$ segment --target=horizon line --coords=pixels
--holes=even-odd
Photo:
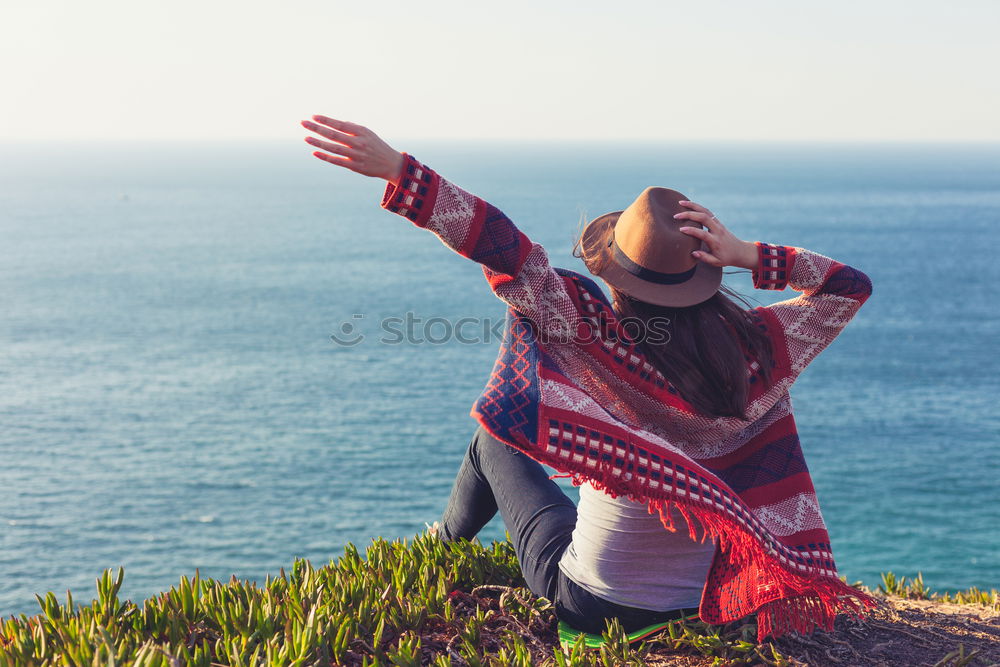
[[[793,145],[805,144],[818,145],[976,145],[980,146],[995,145],[1000,146],[1000,138],[968,139],[940,139],[936,138],[904,139],[888,139],[774,138],[595,138],[591,137],[569,138],[452,137],[402,137],[392,139],[392,143],[439,143],[443,144],[470,143],[482,144],[499,143],[521,145],[527,144],[554,145],[576,145],[587,144],[601,146],[620,144],[748,144]],[[246,143],[250,144],[298,142],[301,138],[297,137],[211,138],[108,138],[26,139],[0,138],[0,146],[36,145],[125,144],[139,144],[160,146],[180,143],[213,145]]]

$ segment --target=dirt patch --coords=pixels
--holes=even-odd
[[[780,651],[808,665],[876,665],[910,667],[926,665],[1000,665],[1000,611],[979,605],[961,605],[922,600],[910,600],[891,596],[883,599],[883,605],[868,618],[860,621],[844,617],[838,618],[833,632],[817,632],[809,637],[787,636],[775,642]]]
[[[673,649],[668,644],[653,641],[642,662],[653,667],[679,666],[698,667],[722,664],[786,664],[792,666],[876,666],[893,667],[1000,666],[1000,611],[981,605],[957,605],[925,600],[911,600],[891,596],[880,598],[882,604],[868,618],[861,620],[839,616],[831,633],[819,630],[806,637],[792,633],[772,643],[784,662],[773,653],[768,642],[758,647],[757,652],[743,655],[732,663],[719,659],[721,655],[736,656],[723,650],[713,655],[701,655],[689,646]],[[550,662],[557,642],[554,615],[548,614],[525,623],[504,612],[495,597],[484,595],[468,595],[459,604],[462,614],[474,614],[476,609],[493,610],[495,615],[483,626],[480,640],[484,649],[499,645],[504,632],[515,631],[523,637],[535,664]],[[456,653],[454,639],[449,637],[449,629],[442,627],[428,635],[429,643],[452,655],[455,664],[465,664]]]

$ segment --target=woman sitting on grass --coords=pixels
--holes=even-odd
[[[531,591],[553,601],[559,618],[582,632],[602,632],[607,619],[618,618],[626,632],[697,612],[705,622],[722,624],[757,612],[758,638],[831,627],[837,612],[865,613],[875,601],[839,580],[827,533],[797,435],[788,390],[801,371],[839,334],[872,292],[870,281],[861,271],[803,248],[740,240],[706,208],[667,188],[647,188],[626,209],[600,216],[587,225],[574,251],[609,288],[610,300],[590,277],[550,266],[545,250],[531,241],[496,207],[451,183],[412,156],[393,149],[366,127],[322,116],[301,123],[319,137],[307,136],[315,156],[333,165],[388,181],[381,206],[436,234],[449,248],[481,264],[492,291],[509,306],[506,333],[491,379],[471,411],[479,424],[460,468],[439,529],[444,539],[473,538],[499,510]],[[755,288],[779,290],[789,286],[801,294],[771,306],[744,309],[720,280],[725,265],[751,270]],[[540,463],[550,465],[582,485],[578,508],[547,475]]]

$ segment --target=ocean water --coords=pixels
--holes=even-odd
[[[434,236],[379,208],[382,184],[317,161],[306,144],[286,144],[12,145],[0,148],[0,616],[38,611],[34,594],[71,589],[78,600],[89,599],[102,568],[125,566],[124,595],[140,601],[200,569],[203,576],[261,580],[302,556],[319,565],[339,556],[348,541],[364,546],[373,536],[410,537],[439,516],[474,425],[467,412],[488,378],[499,340],[465,328],[466,340],[439,341],[459,318],[501,321],[504,306],[491,295],[478,266],[447,250]],[[875,293],[848,328],[803,374],[792,390],[798,426],[842,576],[874,585],[880,572],[917,573],[935,590],[1000,586],[1000,362],[1000,259],[1000,146],[690,144],[537,146],[428,144],[400,145],[456,183],[497,205],[548,250],[554,264],[583,270],[569,252],[581,219],[624,207],[647,185],[667,185],[708,206],[742,238],[806,247],[857,267],[871,276]],[[753,292],[747,272],[735,271],[726,282],[761,304],[789,298],[795,293]],[[413,341],[395,344],[380,322],[410,317]],[[333,342],[347,324],[364,338],[352,346]],[[504,528],[495,520],[481,538],[500,538]]]

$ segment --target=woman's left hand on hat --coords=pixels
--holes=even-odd
[[[693,256],[706,263],[716,267],[735,266],[752,270],[756,267],[758,258],[756,244],[741,240],[729,231],[708,208],[691,201],[679,201],[680,205],[692,209],[673,215],[677,219],[687,219],[704,225],[707,229],[695,227],[681,227],[679,231],[702,240],[710,251],[693,251]]]

